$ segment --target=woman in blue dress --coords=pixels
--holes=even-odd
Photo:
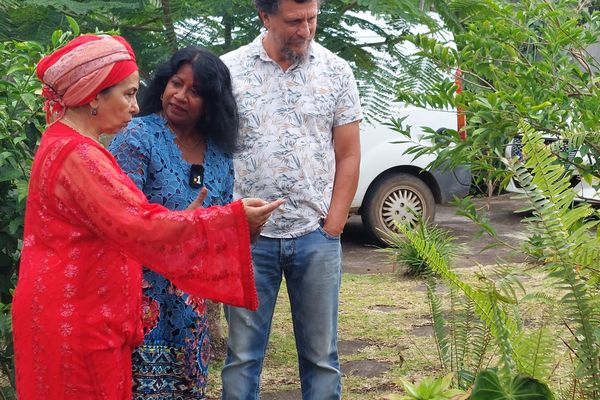
[[[235,148],[238,135],[238,117],[228,69],[214,54],[203,48],[192,46],[177,51],[166,63],[159,66],[148,87],[142,94],[140,117],[133,119],[122,133],[116,136],[109,148],[123,169],[146,195],[150,202],[160,203],[172,210],[183,210],[197,197],[202,186],[207,189],[204,207],[231,203],[234,177],[231,154]],[[133,399],[173,400],[204,399],[207,380],[209,357],[209,335],[205,300],[187,295],[157,273],[144,269],[143,294],[144,344],[133,352]]]

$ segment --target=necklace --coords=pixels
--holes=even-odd
[[[204,142],[204,137],[198,134],[196,138],[192,143],[184,143],[181,139],[179,134],[178,136],[177,130],[171,123],[164,114],[165,113],[161,111],[159,114],[164,120],[167,127],[172,133],[175,137],[173,142],[178,145],[182,149],[193,149]]]
[[[176,134],[174,141],[181,147],[187,149],[193,149],[197,147],[201,142],[202,144],[203,139],[202,137],[198,137],[193,143],[184,143]]]
[[[175,136],[174,143],[179,149],[182,159],[186,161],[191,164],[202,164],[204,161],[204,156],[206,149],[206,143],[204,137],[201,136],[196,138],[193,143],[184,144],[178,136]]]
[[[78,133],[83,136],[88,137],[92,139],[97,142],[99,142],[98,138],[84,130],[79,127],[79,125],[65,116],[63,116],[60,120],[62,123],[70,127]]]

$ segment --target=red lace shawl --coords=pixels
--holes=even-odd
[[[131,397],[131,348],[142,340],[141,317],[141,264],[162,274],[179,288],[193,295],[255,310],[258,304],[251,262],[248,227],[242,205],[239,201],[227,206],[187,211],[170,211],[162,206],[148,203],[144,195],[120,169],[111,154],[96,142],[80,135],[62,123],[56,123],[45,132],[33,164],[26,212],[24,241],[18,282],[13,303],[13,324],[16,360],[18,399],[82,399],[89,398],[118,399]]]

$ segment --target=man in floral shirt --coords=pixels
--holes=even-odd
[[[319,0],[254,0],[266,31],[249,44],[223,56],[223,60],[230,68],[240,117],[241,145],[235,160],[235,197],[255,196],[267,199],[286,198],[284,205],[274,212],[253,249],[256,281],[260,305],[257,313],[228,306],[225,311],[229,326],[228,353],[222,373],[224,399],[258,399],[260,377],[277,295],[284,275],[289,295],[298,355],[303,399],[339,399],[341,395],[341,378],[337,350],[337,319],[341,269],[341,253],[340,238],[357,185],[360,159],[359,126],[362,114],[355,80],[349,64],[314,41]]]

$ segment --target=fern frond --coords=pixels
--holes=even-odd
[[[429,276],[427,282],[427,294],[433,325],[433,329],[437,347],[439,359],[441,364],[444,369],[448,368],[450,364],[450,345],[446,330],[446,322],[444,317],[440,298],[439,297],[436,292],[437,285],[434,277]]]
[[[438,275],[452,287],[460,289],[466,298],[473,303],[475,314],[486,324],[493,336],[500,351],[500,374],[504,380],[508,381],[515,371],[515,364],[513,358],[513,349],[510,339],[515,333],[517,329],[514,320],[510,319],[501,303],[505,301],[513,302],[513,300],[502,295],[490,280],[486,291],[481,291],[464,282],[453,272],[449,270],[446,260],[435,245],[417,230],[401,224],[396,224],[399,230],[427,264],[433,273]],[[440,353],[440,357],[445,356]]]
[[[461,290],[467,298],[473,302],[475,306],[475,312],[486,324],[494,334],[498,329],[498,320],[492,309],[494,307],[487,294],[474,288],[460,279],[457,274],[450,270],[445,259],[432,244],[421,237],[408,227],[401,224],[397,224],[398,228],[402,233],[413,245],[421,257],[426,260],[432,271],[439,275],[446,283]],[[515,328],[514,323],[504,316],[502,319],[508,330],[512,332]]]
[[[476,316],[473,302],[458,294],[456,289],[451,289],[451,311],[448,318],[451,341],[452,346],[451,351],[451,370],[457,372],[457,386],[461,388],[467,388],[471,386],[479,372],[484,369],[488,356],[487,352],[492,338],[489,328]]]
[[[393,59],[389,56],[381,57],[378,65],[374,72],[359,78],[359,87],[366,121],[386,121],[397,115],[395,109],[389,106],[403,99],[398,97],[397,92],[416,92],[435,91],[441,93],[450,93],[449,87],[453,86],[453,82],[448,80],[439,67],[429,60],[425,58],[412,55],[407,55],[400,52],[393,54]],[[452,105],[446,99],[444,104],[438,104],[437,108],[444,109]],[[391,86],[390,82],[395,82]],[[453,97],[448,95],[444,97]]]
[[[523,152],[527,157],[524,167],[531,170],[532,178],[532,184],[536,186],[548,199],[552,204],[556,206],[556,211],[565,211],[573,204],[575,197],[575,193],[570,188],[570,177],[565,169],[564,165],[558,162],[556,158],[552,153],[548,145],[545,144],[542,135],[538,132],[537,134],[529,125],[522,124],[518,127],[523,130],[524,136],[527,138],[523,140]]]
[[[539,321],[536,326],[527,331],[522,331],[518,336],[514,338],[517,365],[519,373],[536,378],[541,381],[547,381],[554,371],[556,360],[558,356],[557,345],[558,336],[555,330],[550,330],[550,326],[554,327],[562,315],[556,310],[559,305],[557,299],[546,292],[537,292],[527,294],[520,299],[520,304],[523,305],[529,302],[533,303],[535,310],[542,310],[535,321]]]
[[[594,222],[582,222],[591,214],[588,206],[573,207],[574,194],[567,182],[568,178],[563,167],[543,142],[541,135],[525,123],[521,123],[519,127],[523,134],[523,153],[527,160],[525,166],[507,160],[507,166],[511,169],[521,186],[534,214],[529,220],[537,227],[536,231],[543,244],[543,253],[550,277],[555,278],[556,285],[565,292],[562,301],[574,324],[576,345],[577,368],[576,373],[585,391],[594,398],[600,395],[600,338],[597,334],[597,327],[600,320],[600,309],[598,305],[598,289],[588,284],[585,275],[581,273],[582,261],[585,268],[593,268],[600,264],[600,259],[596,258],[599,252],[592,247],[600,247],[600,242],[597,236],[592,236],[588,229],[595,226]]]
[[[564,139],[568,139],[569,143],[572,148],[578,148],[584,144],[586,140],[589,140],[589,132],[587,131],[567,130],[563,132]]]
[[[557,301],[554,297],[547,293],[539,292],[535,292],[537,293],[530,293],[525,295],[521,300],[521,302],[530,301],[536,301],[540,303],[554,307],[558,306],[557,305]]]
[[[492,305],[492,312],[496,327],[495,334],[495,338],[496,344],[500,350],[499,355],[499,365],[498,375],[503,383],[504,384],[508,385],[515,370],[515,362],[513,356],[513,345],[510,339],[511,333],[503,322],[505,320],[505,316],[499,306],[497,298],[491,289],[488,293],[488,297]]]
[[[520,373],[533,377],[544,382],[551,374],[554,366],[554,357],[556,346],[556,334],[544,325],[529,333],[523,332],[515,341],[515,353],[519,354],[518,361],[518,369]]]

